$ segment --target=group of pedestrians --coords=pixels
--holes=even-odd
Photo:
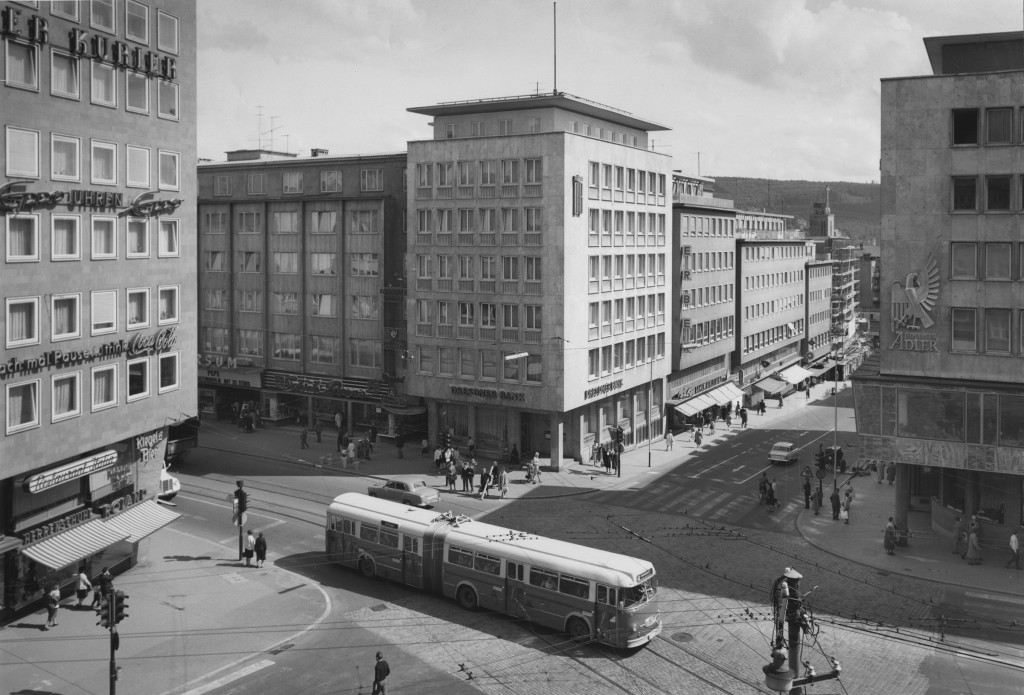
[[[243,553],[245,562],[245,566],[250,567],[255,558],[255,567],[259,568],[263,567],[266,558],[267,550],[267,542],[262,532],[259,532],[255,537],[251,528],[248,532]]]
[[[255,401],[251,400],[243,403],[236,401],[232,403],[231,410],[231,422],[247,433],[254,433],[255,429],[262,426],[260,412],[256,405]]]

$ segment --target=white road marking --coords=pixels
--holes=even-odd
[[[261,660],[220,678],[188,691],[181,695],[202,695],[270,666],[274,665],[274,662],[269,660]]]
[[[1019,598],[994,594],[971,592],[965,592],[965,596],[973,598],[979,598],[992,601],[997,601],[1024,605],[1024,598]]]

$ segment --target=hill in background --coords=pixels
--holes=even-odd
[[[794,228],[807,229],[814,202],[826,202],[826,184],[829,188],[829,205],[835,217],[835,227],[844,235],[867,244],[877,244],[880,237],[880,186],[876,183],[826,182],[728,177],[711,177],[715,179],[714,194],[717,198],[732,199],[738,209],[764,211],[777,214],[794,215]]]

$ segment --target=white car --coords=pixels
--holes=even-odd
[[[409,475],[405,476],[396,476],[381,484],[371,485],[368,489],[368,495],[412,506],[427,507],[439,502],[440,498],[438,490],[429,486],[425,480],[419,476]]]
[[[784,465],[797,462],[798,458],[798,452],[794,444],[780,441],[774,444],[768,455],[769,464],[782,464]]]

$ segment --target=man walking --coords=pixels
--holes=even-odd
[[[379,650],[376,654],[376,662],[374,668],[374,679],[372,687],[372,695],[386,695],[386,680],[390,674],[390,669],[388,664]]]
[[[254,555],[256,540],[251,529],[249,530],[246,539],[244,552],[245,566],[251,566],[252,559]]]
[[[839,520],[840,504],[840,497],[837,489],[834,489],[830,496],[830,501],[832,508],[833,520]]]
[[[962,516],[957,516],[952,532],[954,545],[952,553],[961,555],[962,559],[966,551],[963,544],[965,536],[964,535],[964,525]]]
[[[60,602],[60,590],[58,584],[52,584],[46,596],[47,620],[46,624],[42,629],[45,631],[52,627],[57,627],[56,618],[58,613]]]
[[[805,478],[803,485],[803,490],[805,502],[805,509],[810,509],[811,484],[809,478]]]
[[[666,451],[673,451],[674,440],[672,432],[667,432],[665,438],[666,447]]]
[[[316,435],[316,439],[317,443],[322,443],[323,422],[318,418],[314,426],[314,431]]]
[[[1020,570],[1020,557],[1019,548],[1018,529],[1016,529],[1010,534],[1009,543],[1011,553],[1010,558],[1004,567],[1009,568],[1012,563],[1016,570]]]
[[[266,558],[267,550],[267,542],[262,532],[259,532],[254,545],[256,561],[256,567],[263,567]]]

